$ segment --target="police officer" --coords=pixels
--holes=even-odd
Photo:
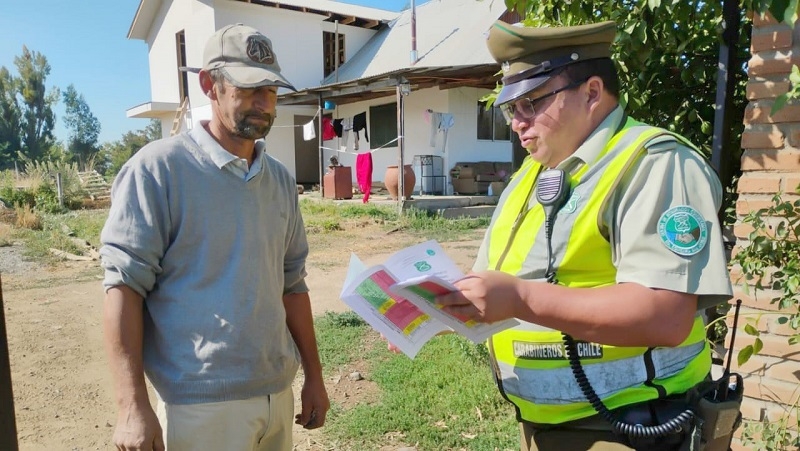
[[[619,103],[619,80],[609,51],[617,29],[613,22],[558,28],[528,28],[497,21],[488,34],[488,49],[503,69],[503,85],[496,101],[530,154],[503,193],[470,275],[456,284],[459,291],[438,298],[448,312],[488,323],[515,316],[523,325],[497,334],[488,341],[495,375],[503,396],[514,405],[520,425],[523,450],[678,449],[690,427],[678,398],[709,375],[711,358],[705,338],[703,310],[728,300],[732,294],[717,214],[723,197],[719,179],[704,159],[684,137],[631,119]],[[661,425],[675,419],[666,433],[639,435],[611,422],[618,420],[646,426]],[[578,368],[568,362],[566,340],[571,340]],[[602,403],[588,401],[593,392]]]

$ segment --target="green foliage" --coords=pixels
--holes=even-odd
[[[773,203],[770,207],[751,212],[742,219],[743,223],[752,225],[753,229],[748,238],[749,243],[733,257],[731,263],[740,265],[744,280],[743,289],[748,293],[750,284],[758,291],[769,290],[772,296],[769,303],[777,304],[781,315],[777,320],[779,324],[787,324],[796,331],[800,328],[800,298],[797,293],[800,289],[800,199],[793,202],[783,200],[779,193],[772,198]],[[763,344],[759,337],[758,322],[759,316],[745,326],[744,332],[756,337],[755,342],[741,349],[738,356],[740,365],[759,352]],[[796,344],[800,339],[800,334],[796,333],[789,338],[789,344]]]
[[[789,79],[791,87],[788,92],[782,94],[777,97],[772,107],[770,115],[773,115],[783,108],[789,100],[800,98],[800,69],[797,65],[793,65],[791,74],[789,75]]]
[[[800,13],[800,2],[797,0],[749,0],[744,2],[746,7],[760,14],[764,14],[769,11],[776,20],[792,27],[798,18],[798,13]]]
[[[314,319],[319,353],[323,368],[330,372],[341,366],[358,359],[365,352],[364,343],[364,337],[369,329],[368,325],[354,312],[337,313],[327,312],[321,316]]]
[[[5,77],[5,81],[0,83],[0,88],[7,91],[0,94],[3,107],[10,110],[2,113],[4,117],[16,121],[7,123],[4,128],[8,127],[12,133],[17,132],[16,138],[3,135],[0,139],[8,139],[4,157],[4,161],[15,160],[17,155],[34,160],[43,158],[54,141],[53,132],[55,121],[53,107],[59,100],[59,89],[53,88],[48,94],[45,83],[51,69],[45,56],[23,46],[22,55],[15,57],[14,62],[19,74],[18,78],[7,74],[0,74],[0,78]]]
[[[427,211],[412,208],[404,211],[402,215],[398,215],[396,207],[370,204],[338,204],[328,201],[305,200],[301,200],[301,210],[306,220],[307,232],[312,233],[319,233],[339,231],[347,228],[343,224],[343,219],[368,219],[384,225],[392,231],[403,231],[421,237],[443,241],[449,241],[468,238],[479,238],[490,221],[490,217],[448,219]]]
[[[389,353],[383,340],[375,339],[375,332],[366,332],[364,338],[355,342],[361,359],[366,360],[365,375],[378,384],[381,391],[379,399],[376,403],[362,403],[346,411],[334,405],[324,431],[325,437],[335,438],[338,449],[376,449],[386,444],[387,436],[399,437],[401,441],[422,450],[518,450],[518,428],[512,407],[501,398],[494,383],[489,366],[481,359],[475,359],[475,345],[456,335],[437,337],[426,344],[414,360]],[[325,333],[326,327],[317,323],[319,333]],[[351,353],[351,349],[343,348],[340,352]]]
[[[98,146],[98,139],[101,129],[100,121],[92,113],[82,94],[77,93],[74,85],[70,84],[62,95],[66,108],[64,120],[67,127],[70,131],[69,142],[69,150],[82,169],[87,171],[94,168],[88,165],[93,161],[95,156],[100,150]]]
[[[99,235],[108,214],[107,210],[81,210],[58,214],[50,214],[46,213],[41,215],[43,223],[41,230],[17,229],[18,236],[25,241],[26,253],[29,256],[45,262],[53,262],[57,260],[49,250],[56,249],[79,255],[84,252],[85,248],[77,246],[73,238],[79,238],[89,242],[95,247],[99,246]]]
[[[98,164],[96,169],[108,177],[112,177],[117,174],[124,164],[136,153],[147,144],[153,141],[161,138],[161,122],[153,118],[146,128],[138,131],[125,133],[120,140],[103,144],[99,157],[103,160],[103,164]]]
[[[745,420],[742,435],[742,444],[756,450],[795,450],[800,449],[800,439],[796,433],[800,428],[800,409],[795,402],[777,421],[770,421],[767,417],[760,421],[753,421]],[[794,411],[794,424],[790,424],[789,421],[792,417],[792,411]]]

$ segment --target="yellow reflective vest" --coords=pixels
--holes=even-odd
[[[646,152],[645,144],[656,137],[671,137],[687,144],[684,139],[669,132],[628,119],[607,144],[596,162],[585,165],[571,176],[571,196],[555,217],[551,241],[558,284],[570,287],[599,287],[616,284],[616,268],[612,265],[611,247],[602,223],[602,212],[623,175]],[[596,413],[584,396],[569,366],[561,332],[530,323],[523,323],[517,327],[496,334],[489,341],[494,373],[503,396],[516,406],[518,419],[534,423],[557,424],[591,416]],[[705,338],[704,319],[698,314],[690,334],[680,346],[673,348],[619,347],[586,342],[577,342],[578,355],[589,381],[606,406],[610,409],[686,391],[704,378],[710,370],[711,356]],[[488,267],[527,279],[543,277],[547,243],[543,227],[545,216],[542,206],[534,201],[533,188],[542,166],[527,158],[506,189],[502,207],[494,219],[489,231],[488,248]]]

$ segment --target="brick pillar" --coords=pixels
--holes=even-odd
[[[800,180],[800,100],[792,101],[774,115],[770,114],[775,98],[789,90],[789,76],[793,64],[800,66],[800,20],[792,27],[775,21],[771,14],[761,18],[757,13],[754,18],[751,45],[752,57],[749,62],[749,77],[746,94],[750,102],[745,112],[742,142],[743,155],[741,163],[742,175],[737,188],[739,196],[735,209],[739,220],[734,229],[739,246],[747,246],[751,226],[741,223],[741,218],[749,212],[772,205],[771,198],[777,192],[784,193],[784,200],[796,200],[795,190]],[[786,326],[778,324],[774,316],[764,316],[759,323],[764,348],[741,367],[737,368],[736,353],[755,339],[743,332],[747,316],[741,316],[737,333],[732,369],[745,377],[745,397],[742,412],[745,419],[756,420],[767,418],[773,421],[785,416],[800,395],[800,345],[790,346],[787,337],[795,332]],[[734,286],[734,299],[742,299],[742,314],[777,311],[777,306],[769,303],[774,294],[769,292],[754,292],[752,286],[748,297],[742,290],[741,268],[733,267],[730,272]],[[736,440],[733,447],[734,451],[747,449]],[[796,424],[796,417],[792,414],[789,425]],[[737,436],[743,431],[740,427]]]

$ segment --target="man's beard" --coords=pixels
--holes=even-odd
[[[253,112],[247,112],[240,115],[236,118],[235,127],[235,132],[236,136],[246,139],[250,139],[254,140],[264,138],[269,132],[274,122],[275,117],[268,113],[261,114]],[[252,117],[260,118],[264,120],[267,124],[257,124],[248,122],[248,118]]]

